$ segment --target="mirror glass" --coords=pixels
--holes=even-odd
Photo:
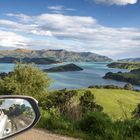
[[[8,136],[18,132],[30,126],[31,125],[35,118],[35,113],[31,105],[28,101],[24,99],[14,98],[13,99],[9,98],[11,99],[0,99],[0,139]]]

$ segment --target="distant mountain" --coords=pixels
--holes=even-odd
[[[22,58],[8,57],[4,57],[0,58],[0,63],[12,63],[21,62],[28,63],[43,64],[52,64],[61,63],[58,61],[52,60],[48,58],[27,58],[29,57]]]
[[[1,59],[3,57],[7,57],[22,58],[26,58],[24,57],[31,58],[48,58],[52,60],[64,62],[104,62],[111,61],[113,60],[109,58],[105,56],[104,56],[89,52],[75,52],[63,50],[31,50],[21,49],[17,49],[15,50],[2,50],[0,51],[0,55]]]
[[[124,62],[140,62],[140,58],[125,58],[127,59],[121,59],[117,61]]]

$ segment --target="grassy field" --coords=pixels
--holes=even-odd
[[[117,119],[124,119],[129,118],[131,117],[131,113],[134,109],[139,102],[140,104],[140,93],[138,92],[131,91],[119,89],[88,89],[91,90],[95,97],[97,103],[101,105],[104,109],[103,111],[109,115],[112,118],[116,120]],[[81,89],[83,90],[79,90],[79,96],[83,93],[85,89]]]

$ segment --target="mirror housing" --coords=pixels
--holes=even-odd
[[[12,95],[8,95],[6,96],[0,96],[0,140],[3,140],[12,137],[16,135],[24,132],[30,129],[35,126],[38,121],[39,121],[41,115],[39,109],[37,100],[34,99],[34,98],[26,96],[18,96]]]

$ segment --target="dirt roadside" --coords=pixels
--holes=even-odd
[[[77,139],[71,138],[64,136],[59,135],[51,133],[45,130],[35,129],[33,129],[29,131],[15,137],[16,138],[9,139],[12,140],[79,140]]]

